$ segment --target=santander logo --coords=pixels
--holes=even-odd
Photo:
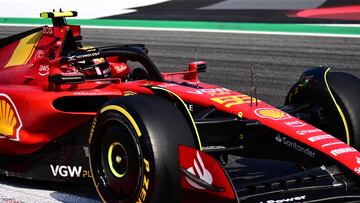
[[[359,164],[360,166],[360,158],[356,156],[356,160],[357,164]]]
[[[196,157],[193,162],[193,166],[187,169],[187,171],[198,177],[202,180],[211,185],[213,182],[213,178],[211,174],[205,167],[202,159],[199,152],[197,150]],[[186,177],[185,176],[186,181],[192,186],[195,188],[202,190],[206,189],[193,181]]]

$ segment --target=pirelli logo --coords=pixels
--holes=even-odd
[[[19,115],[14,103],[13,102],[8,95],[0,93],[0,138],[8,138],[12,140],[18,141],[19,139],[19,132],[22,126],[22,123]]]

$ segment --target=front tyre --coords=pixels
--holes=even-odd
[[[180,199],[180,174],[178,156],[178,145],[183,145],[195,148],[195,144],[190,128],[181,112],[171,103],[167,100],[161,97],[148,95],[136,96],[124,97],[111,101],[104,106],[94,120],[89,139],[90,147],[90,165],[94,183],[98,193],[104,202],[118,202],[122,203],[133,202],[178,202]]]
[[[301,111],[308,113],[310,118],[307,122],[335,136],[339,139],[360,150],[360,80],[360,79],[353,75],[341,72],[329,72],[330,68],[313,68],[304,72],[300,79],[291,89],[285,101],[285,105],[294,104],[306,104],[310,107]]]

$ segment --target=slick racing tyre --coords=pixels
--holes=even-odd
[[[342,112],[344,119],[344,125],[346,125],[347,130],[350,137],[350,144],[359,150],[360,150],[360,79],[350,74],[341,72],[329,72],[327,76],[327,80],[330,88],[333,94],[335,100],[339,106],[339,107]]]
[[[309,104],[309,108],[304,111],[310,114],[310,119],[308,122],[321,129],[335,136],[341,140],[360,150],[360,79],[353,75],[341,72],[329,72],[330,68],[314,68],[306,71],[295,85],[291,89],[285,101],[285,105],[292,104],[301,104],[305,103]]]
[[[135,96],[124,97],[110,101],[101,109],[94,121],[89,138],[90,158],[90,165],[94,183],[98,193],[104,202],[117,202],[121,203],[140,202],[178,202],[180,199],[180,173],[178,157],[178,146],[182,145],[195,148],[195,145],[191,130],[185,118],[179,110],[170,102],[164,98],[158,96],[148,95],[137,95]]]

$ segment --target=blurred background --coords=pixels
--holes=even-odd
[[[0,12],[0,17],[38,17],[38,13],[54,9],[75,10],[79,11],[79,18],[91,19],[96,18],[119,19],[141,19],[164,20],[216,21],[225,22],[263,22],[282,23],[286,22],[301,23],[358,23],[360,20],[360,0],[195,0],[111,0],[93,1],[79,0],[73,1],[51,0],[53,1],[40,0],[35,2],[23,0],[14,0],[10,1],[2,1]]]

